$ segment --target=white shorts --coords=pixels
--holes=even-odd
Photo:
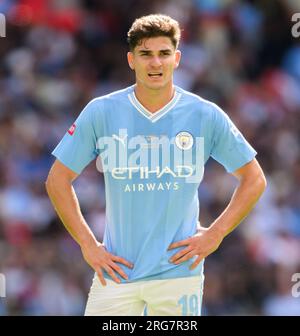
[[[204,275],[198,276],[160,280],[138,281],[130,283],[118,284],[111,280],[106,279],[107,285],[102,286],[96,274],[95,274],[89,294],[85,312],[85,316],[137,316],[144,315],[145,307],[147,312],[147,316],[200,316],[202,302]]]

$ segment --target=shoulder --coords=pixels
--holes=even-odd
[[[190,108],[192,108],[199,112],[211,117],[212,118],[216,118],[218,114],[225,114],[225,113],[217,104],[202,97],[198,95],[183,89],[179,87],[176,87],[177,92],[181,94],[182,98],[182,103]]]
[[[109,109],[109,107],[115,107],[115,104],[120,104],[128,99],[127,98],[127,97],[132,87],[128,87],[114,92],[112,92],[102,96],[96,97],[89,101],[86,106],[85,109],[89,110],[93,113],[97,114],[105,111]]]
[[[131,86],[129,87],[115,91],[112,92],[105,95],[94,98],[91,102],[92,103],[96,105],[107,104],[111,103],[120,102],[127,98],[128,94],[133,90],[133,86]]]

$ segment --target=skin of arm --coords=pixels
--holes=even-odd
[[[187,239],[173,243],[169,246],[168,250],[180,247],[184,247],[183,249],[175,254],[170,258],[170,262],[177,264],[181,263],[191,258],[196,255],[198,256],[194,262],[190,267],[190,269],[194,269],[201,261],[205,257],[217,250],[222,241],[231,231],[235,229],[244,218],[248,215],[255,205],[266,188],[267,183],[263,172],[259,164],[255,158],[253,160],[235,171],[233,175],[238,179],[239,183],[234,192],[228,205],[222,213],[208,228],[200,227],[195,235]]]
[[[120,279],[116,276],[115,271],[125,279],[127,280],[128,278],[124,271],[115,263],[117,262],[122,263],[130,268],[134,267],[131,263],[120,257],[113,255],[107,251],[102,243],[98,242],[85,220],[81,212],[79,202],[73,187],[72,182],[79,176],[77,174],[65,166],[60,161],[56,160],[50,170],[45,184],[47,192],[55,210],[65,227],[74,239],[80,246],[84,258],[89,265],[94,269],[98,276],[102,285],[107,285],[103,273],[104,269],[112,278],[115,282],[120,283]]]

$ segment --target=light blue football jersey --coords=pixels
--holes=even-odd
[[[198,188],[203,175],[204,165],[210,156],[223,165],[228,172],[232,172],[249,162],[255,157],[256,152],[245,139],[226,114],[217,105],[175,86],[175,94],[171,101],[157,112],[151,113],[135,98],[134,86],[94,99],[88,103],[72,126],[54,150],[53,154],[59,161],[78,174],[96,157],[97,167],[101,166],[104,171],[106,202],[106,225],[103,242],[110,253],[122,257],[134,264],[134,268],[130,269],[119,263],[131,281],[162,279],[193,276],[203,273],[203,261],[193,270],[189,269],[196,257],[177,265],[170,263],[169,258],[182,248],[175,249],[168,251],[168,246],[172,243],[188,238],[196,233],[199,213]]]

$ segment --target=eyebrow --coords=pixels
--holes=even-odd
[[[142,50],[138,50],[138,53],[144,53],[149,54],[153,52],[150,50],[144,49],[140,49]],[[172,50],[170,49],[161,49],[163,50],[159,50],[159,52],[164,52],[162,53],[168,52],[172,52]]]

